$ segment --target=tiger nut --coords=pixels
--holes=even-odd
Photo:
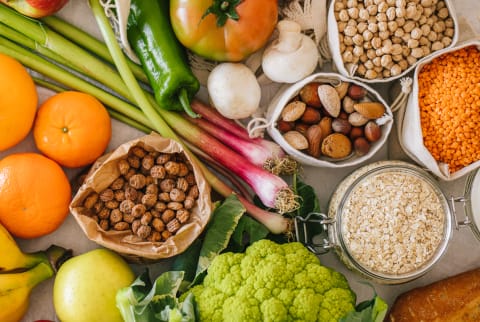
[[[334,133],[329,135],[323,140],[321,148],[321,152],[325,155],[329,157],[337,159],[346,157],[350,154],[352,150],[352,146],[351,142],[349,138],[343,134],[339,133]]]
[[[284,138],[291,147],[297,150],[303,150],[308,148],[308,142],[305,136],[300,133],[301,132],[295,131],[288,131],[290,132],[286,132],[283,136]]]
[[[293,122],[301,118],[306,108],[306,104],[304,102],[300,101],[293,101],[291,102],[285,106],[281,113],[281,119],[284,121],[289,122]]]
[[[307,105],[318,108],[322,107],[322,104],[319,97],[318,92],[318,88],[321,83],[317,82],[312,82],[307,84],[300,90],[299,95],[302,101],[306,103]]]

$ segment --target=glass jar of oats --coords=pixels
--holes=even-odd
[[[400,161],[380,161],[363,167],[353,172],[340,183],[330,200],[328,216],[333,222],[329,230],[330,241],[343,262],[351,269],[378,283],[395,284],[406,282],[422,276],[442,257],[448,245],[452,232],[452,217],[449,202],[430,175],[415,165]]]
[[[464,201],[466,219],[463,224],[470,226],[475,236],[480,239],[480,178],[480,170],[476,170],[469,175],[466,182],[464,197],[461,197],[456,200],[460,201]]]

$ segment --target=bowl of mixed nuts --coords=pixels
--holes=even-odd
[[[400,77],[411,71],[418,62],[435,52],[455,45],[458,38],[458,25],[453,7],[448,0],[421,0],[416,1],[396,0],[335,0],[331,2],[328,14],[329,35],[328,40],[333,60],[338,71],[343,75],[367,82],[386,82]]]
[[[270,136],[290,155],[302,164],[323,167],[344,167],[358,164],[370,158],[383,146],[391,130],[393,119],[392,113],[389,106],[375,90],[362,83],[334,73],[316,73],[294,84],[282,88],[273,99],[267,111],[267,117],[270,121],[270,126],[266,128]]]
[[[116,251],[132,261],[147,261],[171,257],[184,251],[203,230],[210,217],[212,206],[210,198],[210,188],[197,165],[176,141],[164,138],[156,134],[151,134],[123,144],[115,150],[97,161],[90,170],[72,201],[70,206],[71,212],[88,238],[103,246]]]

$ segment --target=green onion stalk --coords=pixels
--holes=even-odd
[[[156,105],[154,97],[141,84],[141,74],[124,55],[118,43],[108,20],[98,0],[89,0],[90,6],[105,40],[106,46],[86,33],[80,32],[75,35],[75,27],[65,28],[70,35],[66,37],[57,32],[68,24],[58,18],[44,19],[49,23],[58,27],[57,31],[52,30],[42,21],[26,18],[4,5],[0,5],[0,52],[16,59],[29,68],[60,84],[64,87],[88,93],[94,96],[107,106],[112,116],[145,132],[151,129],[165,137],[173,139],[184,145],[186,151],[191,151],[175,132],[194,139],[205,135],[202,131],[188,122],[178,113],[161,109]],[[251,203],[247,198],[239,195],[240,200],[249,214],[263,224],[273,233],[289,233],[291,228],[291,221],[280,214],[264,210]],[[226,197],[235,191],[212,172],[202,163],[198,162],[207,180],[214,190]],[[77,34],[81,35],[75,44]],[[105,47],[110,54],[106,54]],[[71,69],[77,72],[72,74]]]

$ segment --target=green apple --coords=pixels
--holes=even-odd
[[[130,285],[135,280],[135,275],[130,267],[121,256],[107,249],[95,249],[72,258],[65,262],[60,268],[55,278],[53,290],[53,299],[54,305],[58,318],[63,322],[83,322],[87,321],[92,322],[98,321],[105,322],[123,322],[120,312],[116,306],[116,294],[119,289]]]

